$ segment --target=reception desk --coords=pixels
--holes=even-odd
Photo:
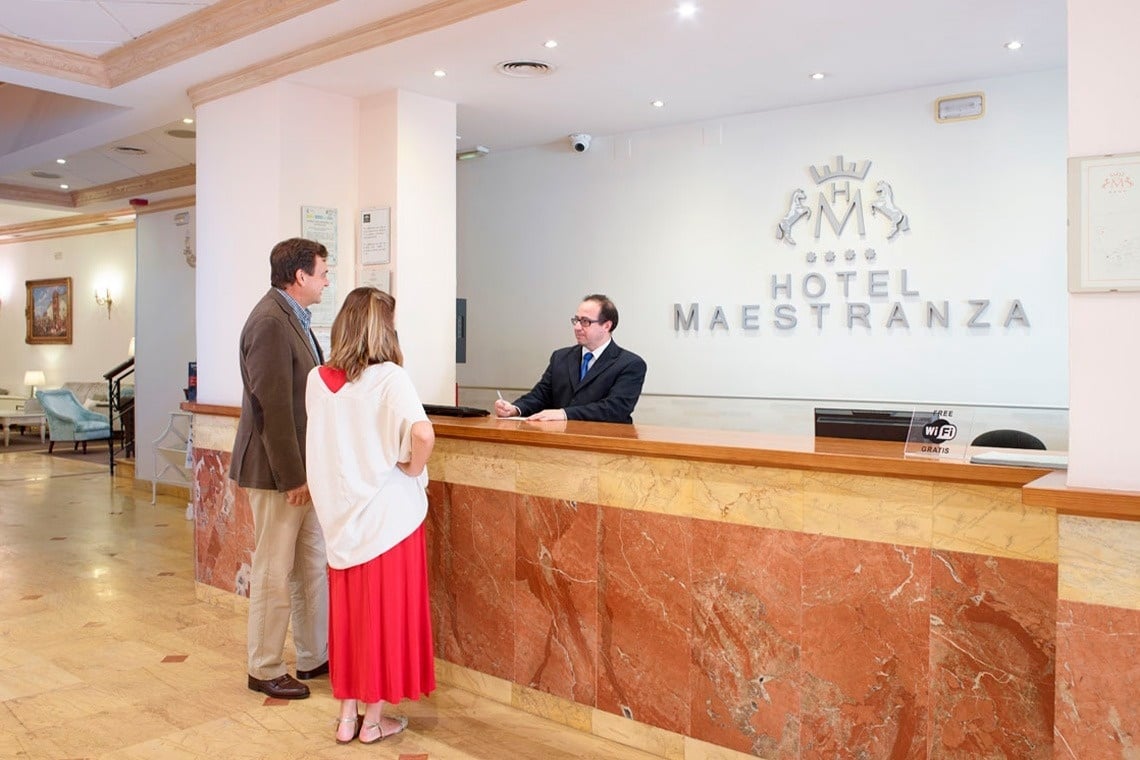
[[[1140,670],[1133,653],[1140,642],[1139,495],[1124,495],[1110,504],[1071,493],[1046,470],[906,459],[899,444],[618,425],[437,418],[428,524],[433,620],[441,678],[530,711],[671,758],[1126,757],[1140,742]],[[197,579],[204,595],[245,595],[252,532],[246,497],[226,477],[237,410],[187,405],[195,417]]]

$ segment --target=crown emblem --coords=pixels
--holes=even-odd
[[[871,160],[864,161],[861,167],[855,162],[845,165],[843,161],[843,155],[836,156],[834,169],[825,165],[821,167],[811,166],[810,171],[814,181],[818,185],[828,181],[843,177],[854,179],[861,181],[865,178],[871,166]]]

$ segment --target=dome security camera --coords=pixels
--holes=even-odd
[[[579,133],[569,135],[569,139],[571,146],[575,152],[581,153],[587,151],[590,146],[592,137],[589,134]]]

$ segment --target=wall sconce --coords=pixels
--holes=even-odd
[[[128,357],[133,359],[135,357],[136,339],[132,336],[129,343],[128,350]]]
[[[45,373],[41,370],[27,370],[24,376],[24,384],[31,387],[31,391],[29,394],[29,399],[35,396],[36,386],[44,385],[46,382]]]
[[[98,306],[107,306],[108,315],[108,319],[111,319],[111,308],[113,303],[109,288],[95,289],[95,299]]]

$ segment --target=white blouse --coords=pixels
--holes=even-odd
[[[389,550],[413,532],[425,519],[427,511],[427,471],[412,479],[395,466],[398,461],[410,461],[412,424],[428,419],[410,378],[401,366],[391,363],[369,366],[357,381],[344,384],[336,394],[330,390],[315,367],[309,374],[306,395],[307,416],[306,467],[309,488],[325,540],[329,567],[343,569],[362,564]]]

